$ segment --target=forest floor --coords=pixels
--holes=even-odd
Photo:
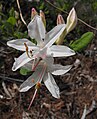
[[[87,48],[84,52],[78,53],[74,56],[65,58],[61,58],[55,59],[55,61],[63,65],[70,64],[74,64],[73,68],[67,73],[65,75],[61,76],[54,76],[55,79],[60,89],[61,94],[61,98],[57,99],[53,98],[43,83],[42,85],[30,109],[31,110],[27,110],[35,89],[34,87],[29,90],[28,92],[24,93],[19,93],[17,89],[17,85],[19,87],[20,84],[30,76],[23,76],[19,74],[19,70],[15,72],[14,73],[11,69],[14,61],[14,57],[20,56],[19,52],[17,52],[11,48],[7,47],[5,43],[0,43],[0,95],[0,119],[83,119],[81,118],[86,108],[87,112],[86,119],[97,119],[97,46],[96,48],[97,44],[96,38]]]

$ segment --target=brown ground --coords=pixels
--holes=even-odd
[[[32,97],[34,92],[34,88],[25,93],[20,94],[14,88],[13,84],[17,84],[18,86],[29,76],[21,76],[18,71],[14,72],[10,71],[13,63],[13,59],[15,56],[19,56],[18,51],[17,53],[13,50],[7,47],[3,44],[1,45],[0,50],[1,51],[0,56],[1,65],[0,70],[0,95],[2,95],[5,97],[2,99],[0,99],[0,119],[81,119],[82,114],[85,107],[86,105],[87,110],[91,111],[87,114],[86,119],[97,119],[97,91],[97,48],[94,52],[94,48],[97,46],[96,42],[94,43],[92,42],[84,52],[78,53],[75,56],[67,58],[61,59],[56,59],[55,58],[56,62],[63,64],[63,65],[68,64],[74,63],[76,59],[79,59],[80,63],[76,67],[74,64],[74,67],[68,73],[63,76],[55,76],[56,81],[58,85],[60,88],[61,93],[61,97],[62,98],[58,99],[53,98],[44,85],[45,84],[42,85],[30,110],[28,111],[27,109]],[[4,81],[7,89],[10,90],[11,96],[13,93],[13,98],[9,99],[9,98],[8,94],[6,94],[2,86],[2,81]],[[91,109],[90,108],[93,102],[94,101],[95,102],[95,106],[91,108]],[[23,112],[25,116],[27,117],[23,118]],[[19,81],[15,79],[20,79],[20,81]],[[89,51],[88,52],[88,53],[85,52]],[[11,77],[12,79],[9,78]]]

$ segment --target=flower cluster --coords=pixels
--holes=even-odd
[[[37,41],[37,45],[33,43],[29,40],[25,38],[21,39],[17,39],[13,40],[7,42],[7,45],[11,47],[24,52],[22,55],[17,58],[15,58],[15,61],[13,65],[12,70],[15,71],[21,67],[24,67],[30,70],[35,72],[25,81],[20,85],[20,92],[25,92],[35,85],[36,85],[36,90],[40,87],[41,83],[41,81],[43,81],[47,88],[49,90],[53,97],[58,98],[60,98],[60,93],[59,88],[56,83],[53,77],[53,75],[62,75],[69,71],[72,67],[72,65],[63,66],[59,64],[54,64],[54,57],[65,57],[74,55],[75,53],[73,50],[66,46],[60,45],[63,41],[63,40],[67,33],[68,33],[75,27],[77,20],[76,12],[75,12],[74,8],[71,10],[67,18],[67,22],[66,25],[61,15],[58,15],[57,22],[57,26],[54,27],[51,31],[47,32],[46,29],[46,22],[44,13],[40,10],[40,14],[39,16],[37,12],[33,7],[31,15],[31,21],[28,25],[27,27],[28,29],[28,35],[29,35],[31,39],[35,39]],[[59,45],[52,45],[56,42]]]

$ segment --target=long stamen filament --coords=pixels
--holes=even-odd
[[[29,105],[28,110],[29,110],[36,96],[38,89],[35,89],[35,91],[31,101]]]
[[[37,67],[41,60],[40,58],[37,63],[35,64],[37,65],[34,65],[35,61],[35,58],[32,66],[32,71],[35,71],[36,67]]]

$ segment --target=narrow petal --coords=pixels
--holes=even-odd
[[[25,51],[26,49],[24,43],[26,43],[28,47],[29,52],[31,50],[35,50],[39,49],[38,46],[37,46],[33,43],[27,39],[23,38],[24,39],[20,39],[12,40],[7,42],[7,45],[11,47],[21,51]]]
[[[15,71],[21,67],[28,62],[32,60],[32,59],[27,56],[26,52],[24,53],[20,56],[17,58],[15,58],[15,61],[13,65],[12,70]]]
[[[34,86],[37,82],[41,82],[46,70],[45,68],[44,70],[44,66],[38,66],[35,72],[25,81],[20,85],[20,92],[26,92],[27,91]]]
[[[54,45],[50,47],[47,52],[49,53],[47,54],[53,54],[53,57],[65,57],[75,55],[75,52],[73,50],[66,46],[56,45]]]
[[[63,66],[59,64],[55,64],[57,65],[52,65],[51,72],[53,75],[62,75],[68,72],[72,67],[72,65],[69,65]]]
[[[43,78],[44,83],[46,86],[48,90],[49,90],[53,97],[58,98],[60,98],[60,93],[59,88],[56,83],[53,77],[50,73],[46,73],[44,79]]]
[[[46,34],[45,27],[40,16],[38,15],[36,15],[33,19],[28,25],[28,33],[31,38],[36,40],[38,45],[42,44],[43,42],[44,37],[45,39],[45,32]]]
[[[45,47],[49,47],[58,39],[56,38],[60,38],[59,37],[65,29],[66,27],[66,25],[65,24],[62,24],[55,26],[52,30],[47,33],[44,41],[45,43]]]

